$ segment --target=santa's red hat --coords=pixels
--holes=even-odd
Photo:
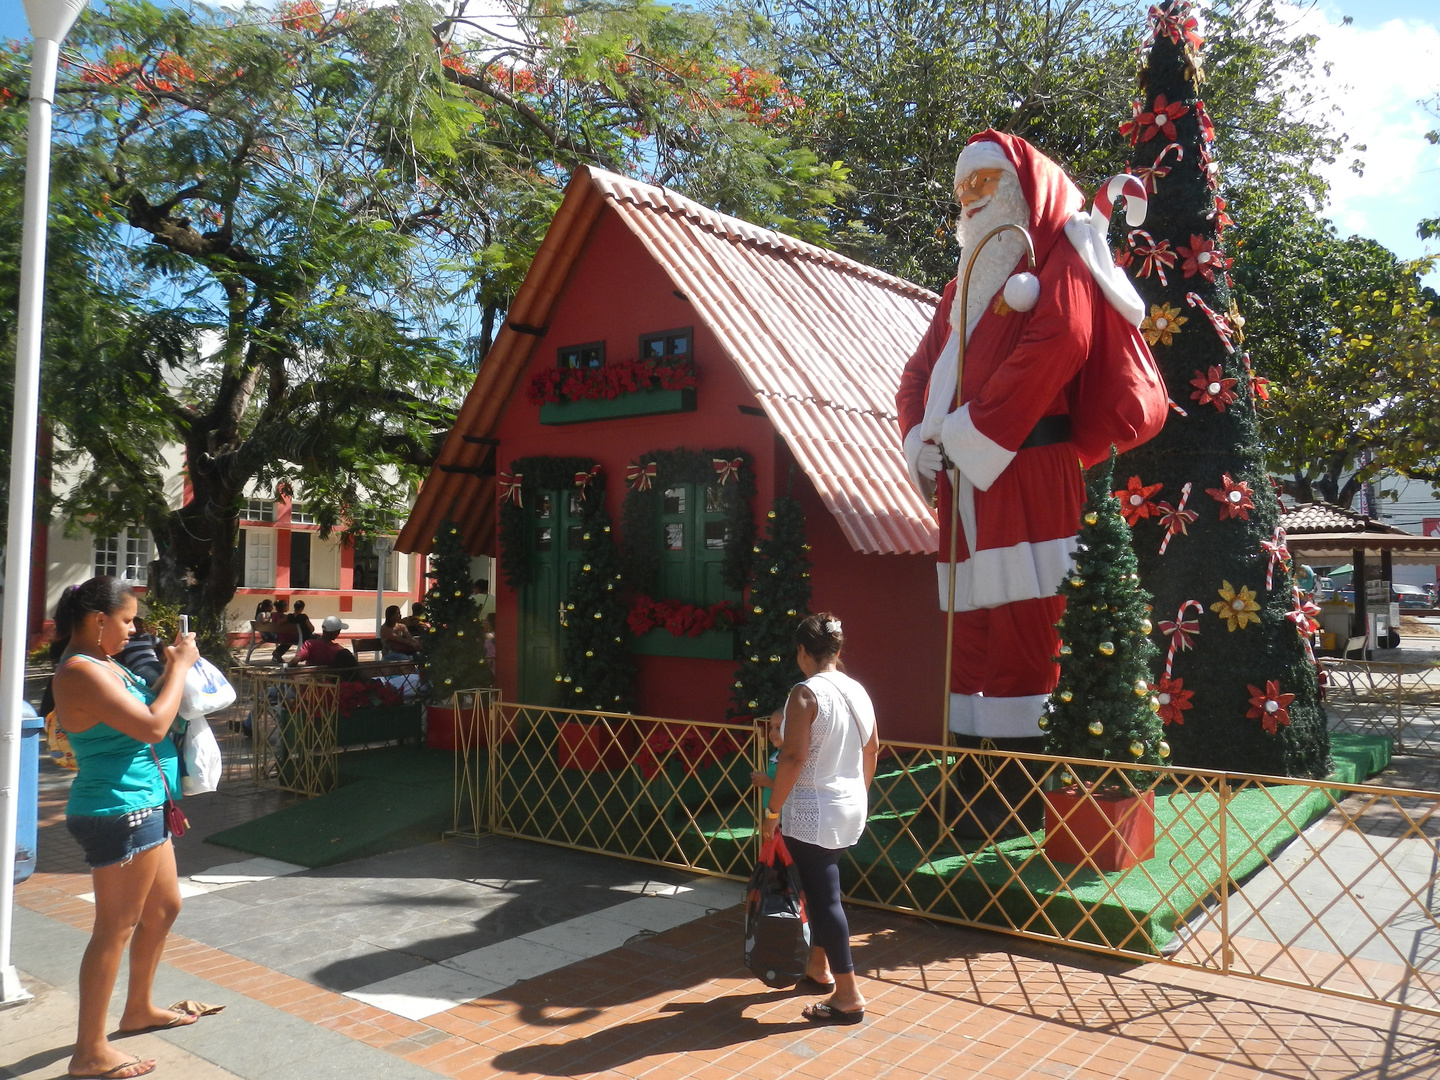
[[[1043,264],[1050,249],[1063,233],[1066,223],[1074,212],[1083,207],[1083,197],[1080,191],[1057,164],[1021,138],[991,129],[973,135],[957,161],[956,178],[961,179],[977,168],[1007,167],[1016,174],[1030,212],[1029,226],[1037,262]]]

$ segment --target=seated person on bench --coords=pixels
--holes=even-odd
[[[384,622],[379,631],[379,636],[383,644],[382,661],[405,661],[415,659],[421,650],[420,644],[401,620],[401,609],[394,604],[386,609]]]
[[[338,641],[339,633],[348,627],[337,615],[326,616],[322,623],[320,636],[307,639],[300,647],[293,661],[293,665],[332,666],[340,655],[348,651]]]

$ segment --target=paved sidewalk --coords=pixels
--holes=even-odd
[[[225,1011],[187,1028],[125,1041],[139,1056],[162,1057],[163,1077],[328,1080],[565,1076],[696,1080],[962,1077],[1379,1078],[1440,1076],[1440,1020],[1276,986],[1160,965],[1133,965],[1013,938],[852,908],[855,956],[870,1003],[866,1024],[852,1028],[813,1028],[798,1016],[805,997],[764,989],[740,965],[739,885],[513,840],[487,838],[477,847],[435,844],[316,871],[260,863],[202,841],[209,831],[274,806],[277,796],[237,790],[192,804],[195,830],[178,844],[182,872],[194,887],[157,978],[161,1003],[187,997],[228,1005]],[[91,919],[88,876],[76,870],[48,788],[38,874],[17,889],[15,961],[39,995],[32,1005],[0,1012],[0,1077],[61,1077],[72,1040],[76,973]]]

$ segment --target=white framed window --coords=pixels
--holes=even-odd
[[[317,525],[318,521],[315,513],[311,511],[309,507],[299,504],[292,504],[291,511],[291,520],[293,524],[308,525]]]
[[[143,586],[148,584],[148,566],[153,557],[151,540],[147,529],[129,526],[122,534],[94,537],[94,574],[114,576],[130,584]]]
[[[267,500],[250,499],[240,508],[239,519],[248,521],[271,522],[275,521],[275,505],[273,501]]]

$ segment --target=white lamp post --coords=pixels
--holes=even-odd
[[[384,617],[384,595],[385,579],[389,556],[394,548],[394,542],[392,538],[386,537],[376,537],[373,542],[373,549],[377,557],[376,616],[376,636],[379,637]],[[382,645],[381,656],[385,651]]]
[[[51,116],[61,42],[85,6],[87,0],[23,0],[34,40],[33,45],[15,372],[6,571],[0,635],[0,1007],[29,999],[11,959],[19,786],[21,707],[23,695],[28,632],[29,581],[38,414],[38,397],[51,144]]]

